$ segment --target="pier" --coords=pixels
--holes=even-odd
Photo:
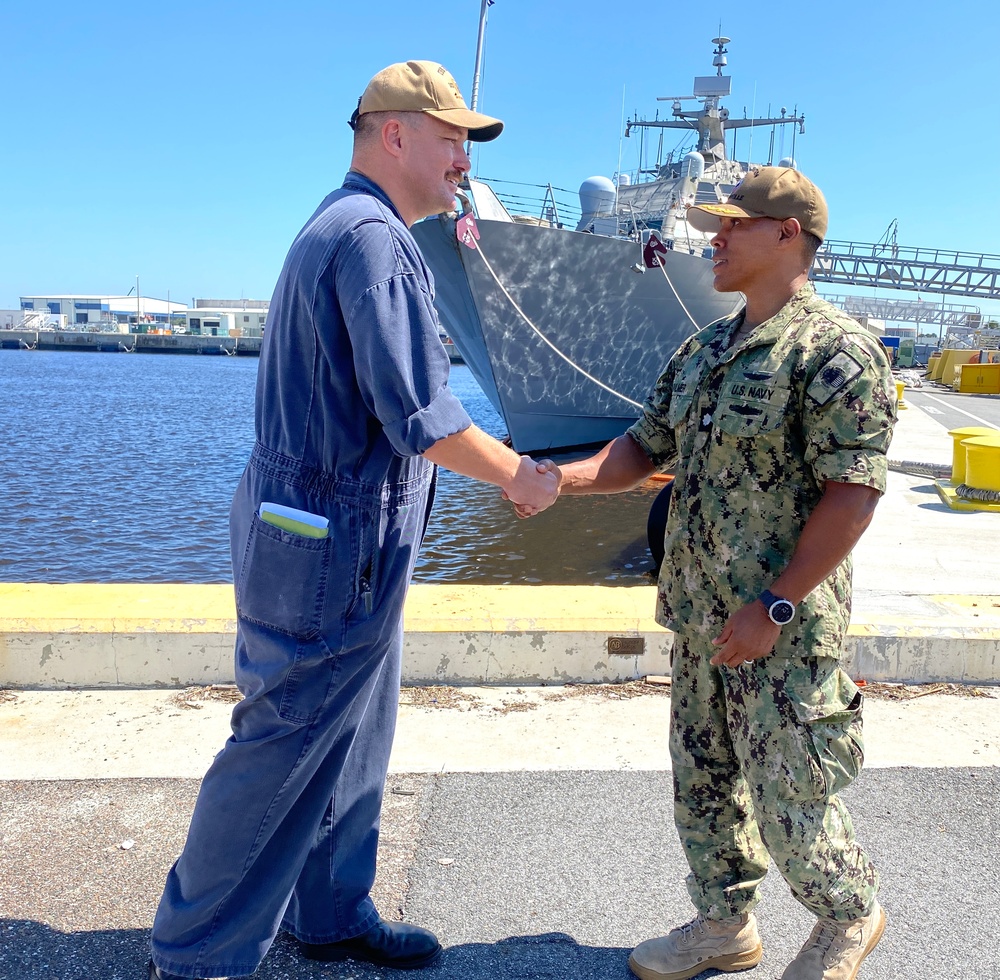
[[[215,336],[187,334],[89,332],[61,330],[0,330],[0,350],[62,350],[107,353],[153,353],[242,356],[259,356],[262,342],[260,337]]]

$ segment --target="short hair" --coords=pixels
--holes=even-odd
[[[818,250],[822,244],[822,240],[814,234],[803,230],[801,234],[805,250],[806,256],[811,263],[814,259]]]
[[[419,125],[419,120],[424,119],[424,113],[416,111],[378,111],[376,112],[369,112],[359,115],[354,122],[354,143],[357,145],[369,142],[377,137],[386,121],[392,118],[398,119],[410,125]]]

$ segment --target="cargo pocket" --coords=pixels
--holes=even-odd
[[[318,639],[311,642],[298,642],[294,662],[285,679],[278,711],[281,718],[294,724],[305,725],[313,722],[327,698],[336,670],[336,663],[324,641]]]
[[[816,780],[826,796],[836,795],[851,784],[861,771],[864,760],[862,717],[863,696],[855,684],[840,667],[835,667],[823,682],[813,689],[806,698],[796,697],[794,690],[788,691],[798,718],[809,734]],[[816,658],[821,664],[829,658]]]
[[[314,539],[295,534],[265,523],[254,514],[236,590],[237,615],[258,624],[301,640],[315,639],[322,631],[326,594],[332,554],[332,537]]]

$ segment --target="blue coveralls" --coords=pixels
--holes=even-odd
[[[255,415],[256,443],[231,507],[231,539],[237,610],[236,680],[245,698],[233,711],[231,736],[204,778],[183,852],[169,873],[151,936],[154,961],[164,970],[190,977],[247,975],[255,971],[280,928],[309,943],[334,942],[363,933],[379,920],[371,898],[382,796],[397,712],[404,599],[431,507],[435,467],[419,455],[440,439],[467,428],[472,422],[447,385],[449,367],[432,305],[433,279],[410,233],[382,189],[358,173],[349,172],[342,188],[327,197],[293,242],[272,299],[258,374]],[[328,517],[329,536],[319,539],[292,534],[261,521],[257,509],[266,500]]]

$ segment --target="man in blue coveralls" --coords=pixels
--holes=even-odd
[[[427,929],[383,921],[368,895],[374,879],[380,808],[397,711],[404,599],[430,511],[437,464],[497,486],[526,513],[537,513],[556,500],[559,479],[477,429],[448,387],[449,360],[439,340],[432,277],[408,229],[417,220],[452,208],[458,183],[471,166],[463,143],[498,137],[503,122],[468,110],[451,74],[433,62],[410,62],[387,67],[369,82],[353,118],[354,154],[344,185],[325,199],[292,244],[273,296],[257,380],[254,448],[231,507],[231,538],[238,622],[235,671],[244,699],[232,713],[232,733],[203,781],[183,852],[169,873],[152,932],[149,980],[240,976],[254,973],[280,928],[296,937],[305,958],[323,961],[354,959],[397,968],[425,967],[438,956],[441,946]]]

